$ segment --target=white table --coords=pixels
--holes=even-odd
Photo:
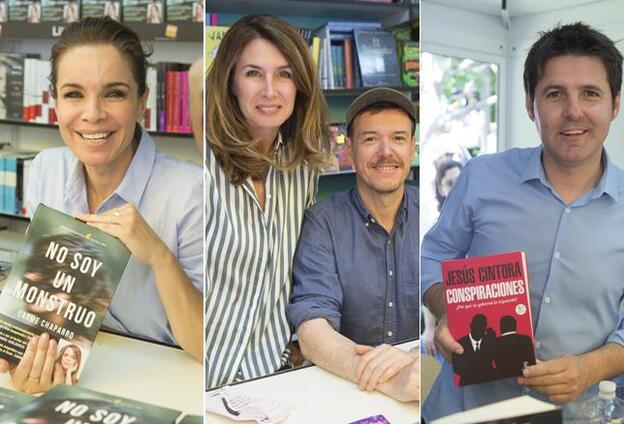
[[[98,391],[181,411],[187,414],[203,415],[203,365],[194,360],[191,356],[179,349],[101,331],[96,339],[80,379],[79,386]],[[0,387],[12,388],[9,374],[0,375]]]
[[[378,392],[369,393],[362,391],[353,383],[338,377],[316,366],[311,366],[291,370],[235,385],[235,389],[251,397],[280,400],[292,404],[295,408],[284,423],[293,424],[345,424],[370,416],[382,414],[393,424],[411,424],[420,422],[420,406],[418,402],[402,403]],[[206,412],[206,423],[215,424],[219,423],[228,424],[237,423],[229,419]],[[407,350],[418,344],[412,342],[399,346]]]

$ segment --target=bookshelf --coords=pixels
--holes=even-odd
[[[296,27],[313,30],[321,27],[330,21],[361,22],[380,23],[383,30],[391,30],[397,26],[408,25],[419,18],[419,4],[417,0],[394,3],[367,1],[343,0],[265,0],[261,1],[245,0],[206,0],[206,13],[216,12],[219,26],[230,26],[244,15],[253,14],[263,14],[278,15]],[[345,122],[345,113],[351,101],[371,87],[365,88],[343,88],[327,89],[323,91],[330,108],[330,124],[338,124]],[[352,171],[328,173],[322,176],[319,185],[318,199],[322,199],[332,193],[350,188],[355,185],[355,176]],[[394,86],[393,87],[411,96],[414,101],[418,103],[418,87]],[[412,175],[414,182],[418,183],[418,165],[414,163]],[[414,30],[412,38],[418,41],[418,31]]]

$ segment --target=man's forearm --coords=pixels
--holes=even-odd
[[[446,313],[444,297],[444,292],[443,288],[442,283],[436,283],[428,289],[425,294],[424,299],[425,305],[438,321]]]
[[[334,330],[328,322],[323,318],[315,318],[300,325],[297,331],[300,345],[304,357],[319,366],[349,381],[356,382],[356,372],[359,362],[359,358],[355,351],[355,343]]]
[[[593,351],[587,353],[580,356],[586,365],[588,369],[592,386],[603,380],[612,378],[617,375],[624,374],[624,346],[613,343],[609,343]]]

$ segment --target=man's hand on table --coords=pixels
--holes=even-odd
[[[566,355],[550,360],[546,361],[530,366],[523,370],[523,376],[517,379],[518,383],[526,386],[533,390],[547,395],[551,401],[559,403],[570,402],[576,400],[581,393],[592,385],[590,373],[588,368],[581,356]]]
[[[402,369],[397,375],[388,381],[379,385],[378,389],[387,395],[400,402],[412,402],[419,401],[420,397],[420,384],[419,355],[417,351],[414,358],[410,364]]]
[[[360,345],[355,346],[356,354],[360,355],[360,361],[356,373],[356,380],[359,388],[370,392],[376,389],[377,385],[385,382],[389,380],[412,362],[413,358],[411,354],[400,349],[387,344],[383,344],[375,347]]]

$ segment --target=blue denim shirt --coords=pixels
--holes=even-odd
[[[422,248],[422,287],[423,295],[434,283],[442,281],[440,262],[448,258],[468,257],[523,250],[527,258],[531,306],[537,359],[544,361],[568,354],[579,355],[596,349],[607,343],[624,344],[624,172],[612,164],[603,152],[603,173],[597,185],[568,206],[546,178],[541,162],[542,146],[536,148],[514,149],[494,155],[485,155],[471,160],[462,172],[444,205],[438,222],[424,237]],[[545,400],[544,396],[518,385],[513,378],[458,388],[454,386],[452,366],[445,362],[421,411],[426,421],[456,412],[527,393]],[[593,390],[587,390],[580,401],[590,396]],[[569,406],[564,409],[564,414],[569,416]]]
[[[327,319],[332,327],[348,338],[360,344],[377,345],[384,343],[395,343],[405,339],[417,337],[419,333],[419,218],[418,189],[406,185],[405,194],[394,225],[390,233],[380,226],[364,206],[356,189],[337,194],[307,210],[293,265],[294,286],[290,304],[287,309],[289,320],[296,328],[307,320],[321,317]]]

